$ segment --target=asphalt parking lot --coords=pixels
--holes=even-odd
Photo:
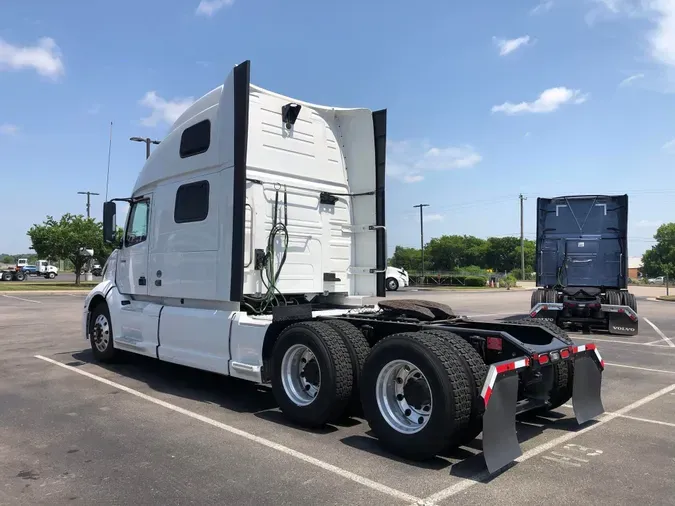
[[[0,297],[0,504],[238,504],[388,505],[393,504],[542,504],[543,499],[568,504],[673,504],[672,485],[675,463],[675,304],[639,297],[640,335],[633,337],[572,335],[581,344],[596,341],[607,365],[602,383],[605,415],[579,429],[568,405],[547,416],[517,423],[523,453],[518,462],[495,477],[487,478],[479,439],[457,451],[422,464],[404,461],[382,452],[363,421],[355,419],[317,431],[308,431],[286,423],[267,388],[140,357],[126,355],[120,363],[106,367],[95,363],[81,332],[82,294],[7,294]],[[398,292],[393,297],[431,298],[448,303],[459,313],[491,320],[523,313],[529,306],[529,290],[496,293]]]

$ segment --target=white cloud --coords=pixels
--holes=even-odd
[[[654,21],[655,25],[654,29],[648,34],[647,39],[650,45],[650,52],[653,59],[660,63],[669,67],[675,67],[675,3],[671,0],[651,0],[648,4],[651,16]]]
[[[641,79],[645,77],[644,74],[641,73],[639,74],[632,75],[627,78],[626,78],[619,83],[619,87],[624,87],[629,85],[634,81]]]
[[[33,46],[16,46],[9,43],[0,38],[0,71],[5,70],[18,70],[33,69],[41,75],[54,79],[58,78],[66,72],[63,64],[61,51],[53,39],[45,37],[38,40],[37,44]]]
[[[493,36],[493,40],[499,49],[500,56],[504,56],[509,54],[523,46],[527,45],[529,43],[530,39],[529,35],[525,35],[514,39],[499,39]]]
[[[196,15],[204,15],[209,17],[213,16],[216,12],[225,7],[231,6],[234,2],[234,0],[201,0],[196,10]]]
[[[150,91],[138,102],[142,105],[151,109],[150,115],[141,119],[142,124],[148,126],[156,126],[161,122],[171,125],[194,101],[194,97],[179,98],[175,98],[171,100],[167,100],[157,95],[156,91]]]
[[[444,221],[444,216],[440,214],[424,214],[423,217],[423,221],[426,222]]]
[[[19,128],[17,125],[6,123],[2,124],[0,124],[0,135],[14,135],[19,132]]]
[[[675,139],[672,139],[664,144],[662,147],[663,150],[670,151],[674,151],[675,145]]]
[[[636,223],[637,228],[638,227],[645,228],[657,228],[663,224],[663,222],[658,220],[647,220],[643,219]]]
[[[586,101],[588,97],[586,94],[582,94],[579,90],[572,90],[565,87],[556,87],[545,90],[541,93],[537,99],[531,102],[524,102],[516,103],[506,102],[500,105],[493,106],[491,110],[493,113],[498,112],[502,112],[508,115],[513,115],[521,113],[549,113],[554,111],[564,104],[580,104]]]
[[[481,161],[482,157],[470,146],[454,146],[441,148],[433,146],[429,142],[409,141],[388,141],[387,146],[387,172],[389,176],[407,183],[415,183],[423,180],[425,171],[441,171],[473,167]]]
[[[530,15],[536,15],[551,10],[554,4],[554,0],[544,0],[536,6],[530,10]]]

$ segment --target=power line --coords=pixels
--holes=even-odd
[[[90,216],[90,196],[93,195],[100,195],[100,194],[93,192],[88,191],[84,192],[77,192],[78,194],[87,195],[87,200],[86,207],[87,217],[89,220]]]

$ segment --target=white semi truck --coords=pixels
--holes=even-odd
[[[130,195],[104,203],[104,239],[113,241],[117,200],[129,202],[124,236],[104,268],[103,281],[89,293],[84,303],[83,330],[97,360],[110,361],[121,350],[271,386],[278,404],[289,419],[306,426],[319,426],[360,410],[385,449],[410,459],[427,459],[453,446],[466,444],[483,432],[483,449],[489,471],[495,472],[521,454],[514,423],[518,412],[553,409],[572,398],[578,422],[583,423],[603,412],[600,391],[603,363],[594,345],[577,346],[557,327],[528,320],[507,323],[479,322],[456,317],[448,306],[420,300],[384,300],[367,306],[365,298],[386,295],[385,173],[386,111],[324,107],[295,100],[249,84],[250,64],[245,62],[235,67],[223,84],[196,101],[178,119],[145,164]]]

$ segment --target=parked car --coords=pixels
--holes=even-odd
[[[390,291],[396,291],[400,287],[405,287],[409,285],[409,276],[405,269],[389,266],[386,269],[386,289]]]
[[[654,278],[649,278],[648,281],[649,284],[664,284],[665,282],[665,277],[663,276],[659,276]]]

